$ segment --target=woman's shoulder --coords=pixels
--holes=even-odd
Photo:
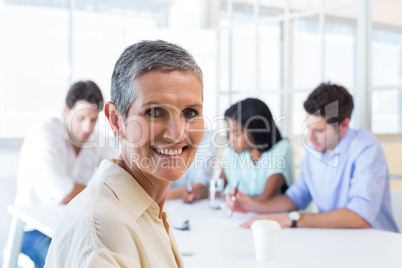
[[[78,223],[82,223],[86,222],[90,232],[97,232],[100,226],[104,227],[104,225],[113,225],[118,224],[124,212],[117,197],[111,188],[104,182],[98,178],[93,181],[78,195],[70,202],[66,208],[66,213]],[[118,227],[114,227],[113,229]]]
[[[122,204],[111,187],[110,187],[103,181],[98,181],[92,185],[92,192],[90,197],[88,216],[91,231],[94,235],[94,242],[97,247],[115,248],[119,248],[119,243],[125,244],[130,243],[130,247],[135,247],[134,241],[130,240],[137,226],[136,221],[132,220],[126,208]]]
[[[102,199],[97,199],[99,192],[93,189],[87,187],[81,194],[76,197],[68,204],[63,213],[63,216],[53,238],[47,262],[54,264],[55,267],[63,266],[68,267],[102,267],[106,259],[110,262],[112,258],[118,258],[121,264],[124,257],[125,267],[140,267],[132,264],[140,263],[125,257],[128,256],[117,247],[122,244],[131,249],[135,248],[135,243],[127,244],[130,236],[125,232],[126,228],[122,228],[122,220],[118,216],[115,206],[110,206],[108,202],[103,202]]]

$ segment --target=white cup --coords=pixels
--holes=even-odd
[[[215,178],[217,179],[212,179],[210,182],[209,192],[210,208],[217,209],[221,209],[222,207],[223,201],[224,181],[222,178]]]
[[[264,261],[270,261],[275,260],[277,239],[278,233],[281,228],[280,224],[278,222],[271,220],[257,220],[252,223],[251,228],[253,234],[256,259]]]

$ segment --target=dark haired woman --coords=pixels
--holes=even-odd
[[[232,105],[225,113],[225,117],[228,129],[228,137],[230,146],[225,149],[222,158],[222,165],[223,169],[222,176],[226,181],[229,187],[233,189],[237,186],[239,191],[256,199],[262,200],[269,199],[277,194],[282,193],[292,184],[294,179],[293,172],[293,167],[292,152],[290,144],[287,139],[283,139],[275,123],[271,112],[266,104],[258,99],[248,98]]]

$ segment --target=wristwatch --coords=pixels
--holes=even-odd
[[[290,219],[291,223],[291,226],[289,227],[293,228],[297,227],[298,220],[300,219],[300,213],[297,211],[293,211],[288,214],[289,221]]]

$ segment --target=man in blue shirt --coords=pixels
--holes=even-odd
[[[306,122],[308,133],[309,143],[305,146],[306,154],[302,164],[302,171],[297,181],[282,195],[277,196],[269,200],[261,201],[254,200],[238,191],[234,203],[227,197],[229,208],[235,211],[246,212],[250,211],[264,213],[291,212],[287,215],[264,215],[255,217],[242,225],[248,228],[255,219],[270,219],[278,221],[284,227],[356,228],[374,228],[389,231],[399,232],[392,215],[389,184],[389,175],[386,160],[379,141],[365,129],[355,130],[349,128],[350,119],[354,105],[352,97],[344,87],[338,85],[322,83],[310,94],[304,104],[307,115]],[[306,208],[313,200],[320,213],[310,214],[298,214],[297,210]]]

